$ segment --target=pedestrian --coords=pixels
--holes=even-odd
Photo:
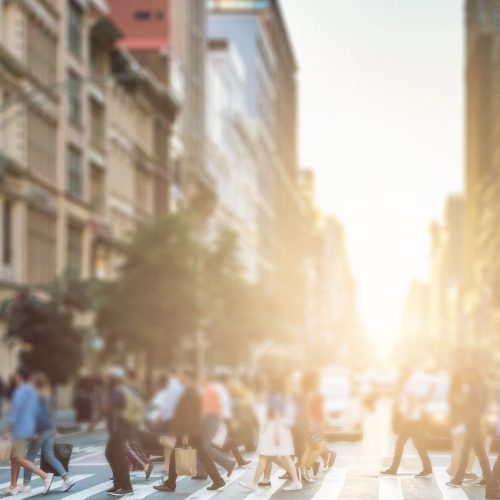
[[[483,477],[477,484],[484,487],[488,482],[490,475],[490,467],[487,455],[485,449],[485,436],[482,420],[487,407],[487,389],[480,372],[477,367],[472,367],[465,372],[464,399],[463,409],[464,413],[465,435],[459,463],[454,477],[445,484],[451,487],[458,488],[462,486],[467,466],[469,462],[471,450],[474,450],[479,461]]]
[[[302,484],[299,479],[297,471],[292,459],[294,453],[293,440],[290,429],[290,424],[286,418],[290,401],[286,394],[285,388],[286,384],[284,377],[275,376],[271,382],[271,389],[268,401],[267,415],[261,432],[259,438],[259,444],[258,448],[259,460],[252,482],[240,482],[241,486],[248,490],[253,491],[257,490],[260,481],[270,462],[271,461],[275,462],[279,467],[284,468],[289,474],[293,481],[283,488],[284,491],[296,491],[302,489]]]
[[[7,395],[7,387],[2,377],[0,375],[0,420],[2,416],[3,406],[3,402]]]
[[[400,393],[397,400],[398,422],[396,430],[398,434],[395,449],[394,457],[391,466],[380,474],[384,476],[396,476],[398,471],[406,443],[410,439],[411,439],[422,462],[423,468],[421,472],[416,475],[417,478],[426,478],[432,476],[432,466],[425,445],[422,427],[422,408],[424,403],[428,398],[432,389],[432,387],[427,376],[417,374],[413,374],[408,370],[404,369],[401,374],[400,381]]]
[[[197,385],[194,371],[190,368],[186,368],[180,371],[180,381],[185,388],[178,402],[172,422],[172,430],[176,438],[176,448],[189,446],[197,450],[197,457],[203,465],[205,470],[212,481],[211,485],[206,488],[210,491],[219,490],[225,486],[225,482],[220,475],[213,461],[203,445],[202,399]],[[153,487],[157,490],[165,492],[174,492],[176,488],[176,483],[177,475],[176,468],[175,453],[170,457],[168,478],[159,485]]]
[[[146,480],[148,481],[153,471],[153,465],[150,458],[144,450],[140,440],[139,429],[138,425],[134,423],[130,423],[130,433],[127,445],[127,457],[134,470],[144,470]],[[143,401],[143,395],[138,381],[138,377],[136,371],[128,368],[126,384],[127,388],[134,393],[137,398]]]
[[[4,495],[14,495],[20,492],[17,487],[17,483],[21,467],[34,473],[40,477],[44,484],[43,490],[45,495],[49,491],[53,480],[54,474],[50,473],[46,473],[35,465],[32,461],[28,460],[27,455],[29,442],[35,437],[37,418],[39,410],[39,396],[29,379],[29,373],[22,368],[17,370],[14,376],[14,382],[11,403],[10,426],[9,428],[12,438],[11,473],[11,481],[9,487],[4,491]]]
[[[127,406],[127,393],[125,387],[125,372],[123,368],[117,366],[110,369],[108,373],[108,394],[105,409],[105,414],[107,421],[107,426],[109,435],[105,451],[106,458],[112,470],[113,478],[113,487],[106,492],[112,496],[123,496],[133,494],[133,491],[130,479],[127,457],[127,444],[131,435],[131,426],[123,416]]]
[[[162,377],[163,386],[161,390],[159,390],[153,399],[153,406],[157,412],[157,416],[153,429],[157,432],[167,435],[172,435],[172,422],[177,405],[184,391],[184,387],[180,381],[177,373],[174,371],[166,377]]]
[[[203,422],[203,445],[212,460],[223,467],[227,472],[228,479],[237,465],[236,461],[231,459],[224,453],[214,445],[213,441],[223,422],[222,415],[222,405],[220,393],[216,388],[212,378],[208,377],[203,383],[202,388]],[[196,475],[191,478],[195,480],[206,480],[207,476],[202,462],[198,459],[197,471]]]
[[[74,486],[75,482],[71,479],[69,474],[59,460],[56,458],[54,450],[54,443],[56,431],[56,426],[50,410],[50,383],[48,377],[42,372],[37,372],[32,376],[31,380],[38,394],[39,400],[38,412],[36,422],[36,438],[31,440],[28,447],[27,458],[32,463],[40,450],[45,459],[63,480],[63,484],[62,491],[68,491]],[[29,469],[25,469],[23,479],[23,492],[30,492],[30,483],[33,472]]]
[[[239,468],[243,468],[249,465],[251,462],[247,460],[242,456],[237,443],[234,431],[233,422],[233,401],[230,389],[228,386],[229,382],[229,379],[227,375],[219,375],[216,379],[214,386],[218,393],[220,399],[222,419],[227,431],[226,441],[223,448],[225,452],[231,452],[236,461]]]

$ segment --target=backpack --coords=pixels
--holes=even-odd
[[[139,425],[143,420],[145,416],[146,411],[145,406],[141,398],[132,390],[128,388],[124,388],[123,391],[125,398],[125,407],[121,415],[123,419],[128,423],[132,425]]]

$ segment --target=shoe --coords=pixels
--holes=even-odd
[[[63,482],[63,484],[62,491],[65,492],[69,491],[75,484],[75,481],[69,477],[67,477]]]
[[[303,487],[302,483],[297,481],[298,482],[292,482],[288,485],[284,487],[283,486],[283,491],[298,491],[303,489]]]
[[[153,486],[154,489],[158,491],[165,492],[175,492],[176,488],[175,484],[174,486],[171,485],[167,482],[166,482],[161,483],[161,484]]]
[[[193,480],[200,481],[204,481],[208,479],[208,476],[203,476],[196,474],[198,475],[191,476],[192,481]]]
[[[109,489],[105,491],[107,492],[105,493],[110,494],[113,492],[114,492],[118,490],[118,488],[114,486]]]
[[[244,468],[248,467],[251,463],[251,461],[247,460],[243,460],[242,462],[238,463],[238,468]]]
[[[262,481],[258,483],[258,487],[265,487],[263,488],[271,487],[272,485],[271,481]]]
[[[318,476],[320,468],[321,465],[319,461],[317,461],[313,464],[312,469],[312,473],[314,478],[316,478]]]
[[[150,480],[149,479],[154,469],[153,465],[154,464],[150,463],[145,470],[145,476],[146,480]]]
[[[313,477],[310,469],[302,469],[301,472],[301,476],[304,481],[310,483],[314,483],[315,481],[314,477]]]
[[[380,476],[395,477],[397,476],[397,471],[395,471],[391,469],[387,469],[385,470],[380,472],[379,474]]]
[[[480,479],[478,475],[474,473],[467,473],[465,474],[464,475],[464,482],[479,481]]]
[[[19,492],[20,491],[18,487],[17,486],[13,488],[9,487],[3,490],[3,492],[2,492],[4,496],[10,496],[17,495]]]
[[[415,474],[415,478],[428,478],[432,477],[433,473],[433,471],[432,470],[428,471],[422,470],[424,471],[422,471],[416,475]]]
[[[227,470],[227,477],[229,478],[232,474],[237,465],[235,461],[233,461]]]
[[[133,495],[133,489],[125,489],[119,488],[114,491],[110,492],[109,495],[119,497]]]
[[[21,493],[29,493],[31,491],[31,487],[28,483],[28,485],[23,485],[20,490]]]
[[[53,481],[54,475],[53,473],[47,473],[47,476],[45,480],[44,481],[44,485],[43,494],[46,495],[49,491],[51,487]]]
[[[486,487],[488,482],[488,481],[484,478],[479,481],[474,483],[475,486],[484,487]]]
[[[454,480],[451,480],[447,482],[446,485],[453,488],[460,488],[462,487],[462,483]]]
[[[209,491],[217,491],[222,489],[226,486],[226,482],[222,479],[219,481],[215,482],[211,485],[206,488]]]
[[[330,451],[329,454],[326,464],[326,469],[329,470],[334,464],[336,460],[336,456],[337,456],[336,452]]]
[[[279,477],[280,480],[290,480],[292,479],[289,473],[287,472],[286,472],[280,476]]]
[[[239,485],[248,490],[254,492],[252,491],[256,491],[258,489],[258,485],[257,485],[254,483],[241,481],[240,480]]]

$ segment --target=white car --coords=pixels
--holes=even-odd
[[[363,437],[363,418],[361,401],[355,394],[353,384],[349,377],[340,375],[336,376],[328,376],[323,377],[321,387],[321,391],[324,398],[324,415],[325,425],[324,430],[325,436],[329,439],[361,440]]]

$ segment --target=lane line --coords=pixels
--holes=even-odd
[[[208,491],[205,487],[200,489],[187,497],[186,500],[190,500],[201,499],[206,500],[211,498],[221,492],[244,474],[247,470],[235,470],[229,479],[226,478],[226,485],[224,489],[215,491]]]
[[[92,496],[108,489],[113,486],[113,481],[107,481],[75,493],[64,497],[64,500],[84,500]]]
[[[446,482],[450,480],[450,478],[446,472],[446,467],[434,467],[434,477],[437,484],[443,496],[443,500],[468,500],[468,496],[464,490],[460,488],[452,488],[446,485]]]
[[[381,477],[379,479],[378,500],[404,500],[404,497],[400,477]]]
[[[78,463],[86,459],[103,453],[104,452],[104,448],[103,448],[99,451],[98,451],[81,456],[71,460],[70,463]]]
[[[272,497],[276,491],[282,487],[286,482],[286,480],[280,479],[279,480],[279,476],[284,472],[280,469],[271,476],[272,487],[264,489],[260,488],[256,491],[245,497],[245,500],[266,500]]]
[[[349,468],[334,468],[329,470],[323,479],[321,487],[312,498],[311,500],[337,500],[344,485]]]

